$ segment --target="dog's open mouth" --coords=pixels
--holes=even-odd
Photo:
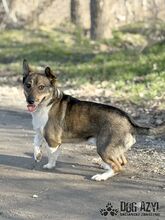
[[[39,102],[34,102],[37,104],[28,104],[27,107],[29,112],[35,112],[39,106],[41,106],[46,97],[45,97]]]
[[[29,112],[34,112],[36,110],[37,106],[34,104],[28,104],[27,107]]]

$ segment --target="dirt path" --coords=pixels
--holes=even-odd
[[[124,172],[105,182],[95,182],[90,180],[91,176],[102,171],[95,162],[98,158],[94,146],[88,145],[84,143],[68,144],[63,144],[61,155],[59,158],[56,169],[49,171],[43,171],[42,166],[46,161],[45,156],[40,163],[35,166],[32,157],[32,139],[34,135],[31,124],[31,118],[24,108],[25,104],[23,95],[20,88],[6,86],[1,88],[0,97],[1,104],[0,111],[0,219],[24,220],[28,219],[41,220],[53,219],[57,220],[66,219],[76,220],[99,219],[158,219],[165,219],[165,173],[164,166],[165,152],[164,154],[165,140],[158,139],[156,140],[143,137],[138,137],[138,143],[128,153],[129,163]],[[157,211],[160,216],[121,216],[120,201],[129,202],[136,202],[137,207],[140,207],[142,201],[147,202],[159,202],[159,210]],[[105,209],[107,202],[111,202],[114,207],[120,210],[116,216],[112,216],[113,212],[109,212],[106,217],[102,216],[100,212],[101,208]],[[153,209],[149,214],[154,215]],[[102,211],[106,214],[106,210]],[[144,214],[141,210],[140,214]],[[124,214],[128,215],[128,211]]]

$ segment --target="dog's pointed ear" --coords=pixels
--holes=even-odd
[[[54,85],[56,81],[56,77],[53,73],[50,67],[47,66],[45,69],[45,74],[47,77],[47,79],[48,77],[52,85]]]
[[[31,70],[26,59],[24,59],[23,62],[23,82],[25,79],[29,74]]]

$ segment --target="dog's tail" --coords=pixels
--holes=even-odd
[[[138,123],[132,119],[133,118],[127,115],[128,118],[130,122],[133,126],[136,133],[140,135],[154,136],[159,137],[165,137],[165,122],[164,122],[160,125],[155,127],[145,126]]]
[[[148,127],[135,124],[137,125],[134,125],[137,133],[138,134],[150,136],[154,136],[159,137],[164,136],[165,138],[165,123],[162,124],[156,127]]]

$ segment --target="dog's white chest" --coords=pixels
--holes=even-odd
[[[32,113],[32,121],[33,127],[35,131],[40,131],[42,133],[45,126],[48,120],[48,114],[51,107],[52,106],[44,106],[46,107],[42,107],[38,108],[36,112]]]

